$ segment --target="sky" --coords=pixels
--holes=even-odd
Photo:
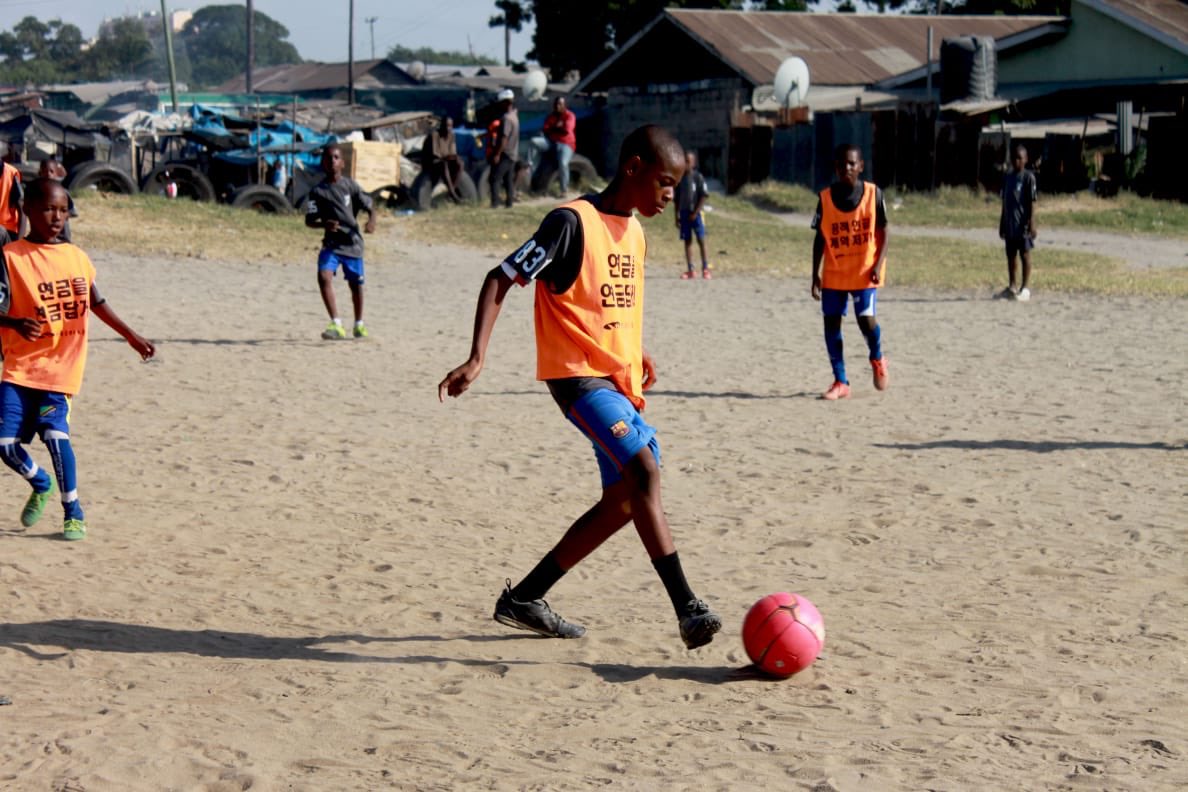
[[[502,61],[504,53],[504,29],[488,27],[488,19],[498,12],[493,0],[354,0],[356,60],[370,58],[373,32],[375,57],[383,57],[391,46],[398,44],[412,48],[427,46],[437,50],[471,51]],[[346,61],[348,57],[350,0],[253,0],[254,11],[266,14],[289,29],[289,39],[304,59],[328,62]],[[103,19],[144,12],[160,12],[161,0],[0,0],[0,29],[8,30],[23,17],[31,15],[45,22],[57,18],[78,26],[86,39],[95,35]],[[207,2],[200,0],[165,0],[168,11],[195,10],[208,5],[238,5],[246,8],[246,0]],[[532,45],[530,25],[521,33],[512,33],[511,57],[522,61]],[[365,20],[375,17],[373,25]]]

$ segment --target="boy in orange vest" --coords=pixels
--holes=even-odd
[[[69,211],[69,195],[61,183],[39,178],[27,186],[25,205],[30,231],[27,237],[4,247],[0,279],[0,339],[5,353],[0,381],[0,459],[29,482],[33,490],[21,513],[21,524],[31,528],[40,518],[54,490],[54,479],[35,463],[24,447],[39,433],[51,456],[64,510],[63,538],[78,541],[86,536],[85,518],[77,494],[76,464],[69,433],[71,398],[81,387],[87,352],[88,313],[93,313],[122,336],[145,361],[155,353],[153,344],[127,327],[94,286],[95,270],[88,256],[79,248],[60,239]]]
[[[844,364],[842,325],[850,297],[854,301],[857,323],[867,343],[875,388],[881,391],[889,385],[887,365],[881,349],[881,331],[876,318],[877,289],[883,284],[887,241],[886,212],[882,191],[874,184],[860,179],[864,165],[859,147],[845,143],[836,149],[834,162],[838,180],[821,193],[812,226],[817,231],[814,241],[811,291],[813,299],[822,302],[825,341],[835,381],[821,398],[831,400],[850,398],[850,388]]]
[[[0,226],[7,230],[10,239],[18,239],[23,232],[22,211],[23,192],[20,171],[14,166],[5,161],[0,161]],[[0,141],[0,158],[6,157],[8,153],[8,144]]]
[[[479,295],[470,358],[440,381],[439,400],[462,395],[481,373],[492,330],[510,286],[535,283],[535,326],[538,379],[543,379],[564,415],[592,442],[602,477],[601,499],[576,521],[528,575],[514,587],[509,583],[497,602],[493,618],[500,623],[555,638],[579,638],[585,628],[562,619],[542,598],[568,571],[629,522],[633,522],[676,611],[681,637],[689,650],[707,644],[722,627],[720,618],[695,596],[686,582],[661,502],[659,452],[655,429],[643,420],[644,392],[656,383],[655,363],[642,347],[642,309],[645,243],[643,230],[633,211],[650,218],[663,212],[684,172],[684,152],[674,137],[658,126],[643,126],[631,133],[622,144],[616,177],[602,193],[573,200],[548,214],[532,238],[487,274]]]

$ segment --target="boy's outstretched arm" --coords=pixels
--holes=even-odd
[[[501,266],[497,266],[488,273],[483,283],[478,300],[476,311],[470,356],[466,362],[449,372],[439,384],[439,401],[444,402],[445,396],[457,397],[464,393],[477,378],[484,365],[486,351],[494,325],[499,315],[504,298],[514,282],[503,270]]]
[[[155,348],[152,342],[142,337],[123,322],[92,284],[91,291],[91,312],[125,339],[142,358],[147,361],[155,355]]]

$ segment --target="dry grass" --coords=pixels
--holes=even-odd
[[[300,215],[264,215],[217,205],[167,201],[159,198],[85,195],[78,202],[81,217],[75,223],[75,237],[85,248],[135,254],[236,261],[303,261],[311,259],[319,243],[319,233],[305,228]],[[713,196],[714,211],[707,214],[709,255],[720,276],[741,273],[808,279],[810,273],[812,233],[759,206],[754,194],[739,197]],[[384,214],[377,234],[367,241],[372,246],[391,244],[395,238],[460,245],[501,255],[509,253],[532,234],[553,203],[533,200],[508,209],[447,206],[411,216]],[[1003,268],[999,246],[954,239],[896,236],[889,253],[889,283],[944,290],[989,291],[1001,286]],[[1112,295],[1188,297],[1188,268],[1135,272],[1108,257],[1047,250],[1036,278],[1042,289]],[[674,276],[684,265],[684,254],[670,212],[643,222],[649,239],[649,261],[653,274],[669,268]],[[779,206],[787,212],[789,196],[797,210],[811,212],[816,200],[806,189],[801,195],[780,191]],[[1148,208],[1142,216],[1155,217]]]

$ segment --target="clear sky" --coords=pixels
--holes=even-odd
[[[503,28],[488,28],[488,19],[498,12],[492,0],[355,0],[355,57],[360,60],[370,58],[372,29],[376,56],[381,58],[392,45],[400,44],[412,48],[427,46],[439,50],[470,51],[502,61],[504,50]],[[289,38],[304,59],[330,62],[347,60],[349,0],[254,0],[254,8],[284,25],[290,32]],[[0,29],[8,30],[23,17],[31,15],[43,21],[59,18],[79,27],[86,38],[94,36],[104,18],[161,10],[161,0],[0,0]],[[165,0],[168,11],[194,10],[207,5],[237,5],[246,8],[246,0],[207,2],[200,0]],[[520,61],[531,47],[531,26],[511,38],[511,56]],[[375,16],[374,26],[365,20]]]

